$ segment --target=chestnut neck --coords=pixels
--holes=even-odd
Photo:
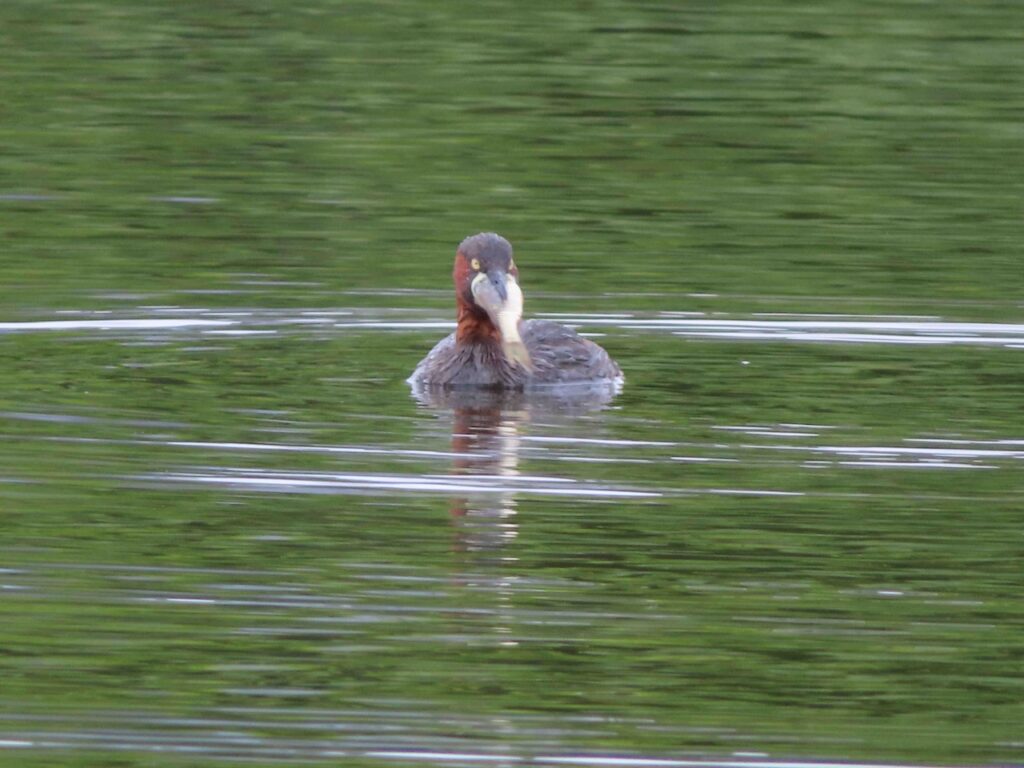
[[[477,307],[466,303],[462,297],[457,296],[457,318],[456,341],[460,343],[478,343],[490,341],[500,341],[500,332],[485,312]]]

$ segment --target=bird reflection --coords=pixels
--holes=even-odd
[[[499,480],[517,476],[521,445],[521,431],[529,416],[525,409],[503,409],[498,403],[490,406],[464,407],[455,409],[452,433],[452,449],[458,456],[453,462],[453,474],[462,475],[489,476]],[[450,509],[459,534],[457,548],[466,551],[491,551],[501,548],[517,536],[515,491],[511,489],[498,493],[452,499]]]
[[[528,394],[502,391],[414,389],[412,394],[423,405],[442,414],[451,414],[452,424],[453,474],[491,480],[500,491],[461,496],[451,499],[450,511],[456,530],[456,550],[478,554],[493,553],[501,560],[500,550],[516,539],[519,529],[517,518],[517,495],[524,485],[513,482],[519,475],[519,464],[523,449],[523,437],[531,423],[543,422],[547,426],[560,423],[571,424],[589,411],[597,410],[608,404],[618,391],[616,386],[589,387],[572,390],[560,389],[545,393],[532,392]]]
[[[560,435],[594,427],[585,417],[585,412],[599,409],[615,396],[612,388],[576,392],[571,400],[558,396],[538,397],[536,393],[428,390],[413,388],[414,397],[425,407],[437,412],[442,419],[451,418],[453,459],[452,474],[474,479],[472,483],[485,490],[465,493],[451,499],[449,505],[454,532],[451,584],[473,596],[472,604],[480,610],[449,614],[452,636],[469,645],[516,647],[527,633],[515,609],[515,597],[519,593],[524,575],[514,544],[519,534],[519,495],[530,489],[531,476],[520,476],[519,463],[530,444],[525,440],[527,431],[557,429]]]

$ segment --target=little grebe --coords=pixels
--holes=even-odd
[[[518,275],[510,243],[495,233],[481,233],[464,239],[457,249],[453,272],[457,310],[457,330],[438,343],[419,364],[408,381],[416,388],[523,390],[539,386],[585,384],[618,388],[624,379],[620,368],[600,346],[562,325],[544,320],[522,321],[523,296],[517,281]]]

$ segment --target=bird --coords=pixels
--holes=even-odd
[[[625,380],[620,367],[602,347],[566,326],[547,320],[522,320],[523,302],[512,246],[504,237],[490,231],[466,237],[456,250],[453,272],[457,313],[457,329],[436,344],[417,366],[407,381],[415,389],[525,391],[567,386],[601,387],[619,390]]]

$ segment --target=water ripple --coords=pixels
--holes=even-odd
[[[869,315],[810,316],[804,315],[739,316],[732,317],[720,312],[708,317],[699,312],[610,312],[606,313],[540,313],[538,317],[547,317],[576,327],[612,329],[622,333],[663,332],[682,337],[760,341],[790,341],[845,344],[938,345],[1002,346],[1015,349],[1024,347],[1024,323],[959,322],[915,316]],[[253,309],[217,310],[169,306],[159,306],[125,310],[62,312],[78,316],[74,319],[0,322],[0,332],[17,333],[53,331],[72,332],[178,332],[195,329],[206,335],[265,335],[305,327],[342,331],[444,331],[455,327],[449,316],[436,317],[417,309],[309,308],[294,310]]]
[[[248,468],[209,468],[203,471],[187,472],[161,472],[139,475],[128,479],[148,481],[161,485],[221,486],[235,490],[295,493],[329,493],[390,494],[398,492],[411,493],[468,494],[505,494],[512,493],[543,496],[568,496],[580,498],[624,498],[641,499],[662,497],[662,492],[619,488],[565,478],[533,476],[477,475],[472,476],[391,474],[380,473],[272,472]]]

